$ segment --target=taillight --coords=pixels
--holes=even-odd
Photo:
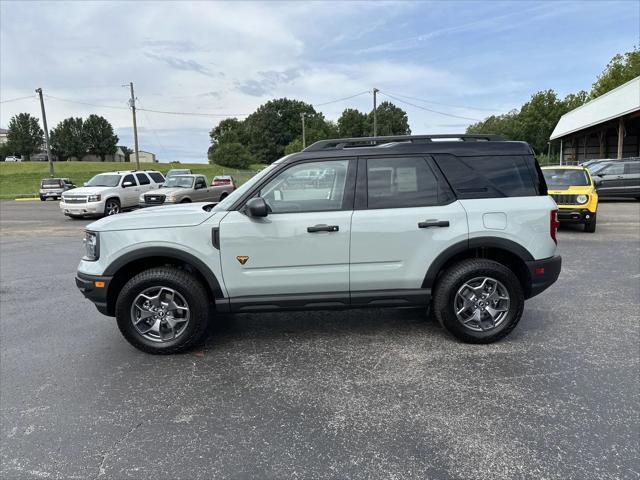
[[[213,186],[217,186],[228,185],[231,183],[230,180],[214,180],[212,184]]]
[[[550,211],[550,235],[554,242],[557,244],[557,239],[556,234],[559,227],[558,213],[558,209],[555,209]]]

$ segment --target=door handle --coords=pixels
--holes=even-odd
[[[441,220],[425,220],[427,221],[417,223],[419,228],[441,227],[449,227],[450,225],[449,221],[447,220],[439,221]]]
[[[318,225],[307,227],[307,233],[328,232],[335,232],[339,231],[339,226],[335,225],[318,224]]]

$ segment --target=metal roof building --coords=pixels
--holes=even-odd
[[[551,135],[550,140],[560,142],[561,164],[576,164],[590,159],[609,158],[623,158],[640,156],[640,76],[601,96],[569,112],[562,116]]]

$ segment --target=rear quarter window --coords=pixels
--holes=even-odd
[[[149,177],[144,173],[137,173],[136,176],[140,185],[147,185],[151,183]]]
[[[490,156],[458,157],[451,155],[441,155],[436,158],[438,165],[445,175],[450,184],[459,198],[484,198],[507,197],[534,196],[545,193],[540,190],[546,190],[544,180],[539,180],[534,158],[519,156]]]
[[[154,182],[157,183],[163,183],[165,180],[162,174],[158,172],[150,172],[149,175]]]

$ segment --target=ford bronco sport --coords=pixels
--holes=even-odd
[[[557,205],[547,193],[545,180],[529,145],[490,135],[442,135],[343,139],[318,141],[301,152],[278,159],[217,204],[196,203],[150,208],[122,216],[108,217],[88,225],[85,235],[86,253],[80,263],[76,279],[78,287],[104,315],[115,316],[123,336],[137,348],[150,353],[174,353],[191,347],[203,338],[209,318],[219,312],[265,312],[296,310],[420,306],[431,306],[435,317],[448,332],[464,342],[489,343],[502,338],[512,331],[522,316],[525,299],[535,296],[557,281],[562,261],[556,254]]]

